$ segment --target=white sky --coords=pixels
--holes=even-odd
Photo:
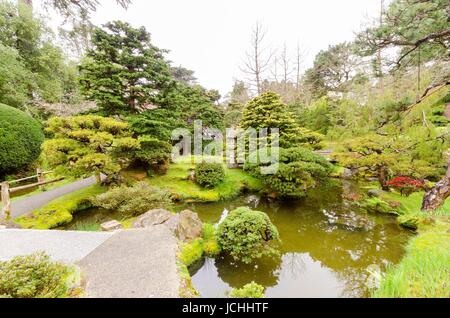
[[[126,21],[137,27],[144,25],[152,35],[152,41],[158,47],[170,50],[168,57],[173,63],[194,70],[200,84],[206,87],[219,89],[223,96],[232,89],[233,79],[244,78],[239,69],[249,45],[251,28],[258,19],[268,28],[267,43],[277,47],[286,43],[290,52],[294,57],[297,41],[308,52],[303,67],[307,68],[311,65],[315,55],[322,49],[326,49],[329,45],[354,39],[354,32],[358,31],[369,18],[377,18],[380,10],[380,0],[209,0],[135,0],[127,11],[117,6],[113,0],[101,0],[102,6],[93,16],[93,22],[99,25],[109,21],[118,19]]]

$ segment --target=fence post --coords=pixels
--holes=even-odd
[[[37,168],[37,177],[38,183],[45,183],[45,174],[43,172],[41,168]],[[43,185],[39,185],[39,188],[42,190],[44,190],[45,186]]]
[[[2,208],[0,214],[0,220],[9,220],[10,216],[11,203],[10,196],[9,184],[7,181],[1,183],[1,192]]]

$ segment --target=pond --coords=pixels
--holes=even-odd
[[[227,257],[215,259],[206,258],[191,269],[192,282],[202,297],[224,297],[233,288],[238,288],[253,281],[266,287],[266,297],[290,297],[294,298],[313,297],[368,297],[369,269],[379,269],[384,272],[388,266],[398,263],[403,256],[405,244],[412,234],[398,226],[393,216],[369,215],[358,209],[355,200],[363,193],[357,184],[345,183],[312,191],[306,200],[294,202],[274,203],[263,202],[254,196],[243,197],[233,201],[210,204],[190,204],[184,207],[196,211],[204,222],[217,223],[224,216],[223,211],[230,211],[240,206],[248,206],[267,213],[272,221],[278,228],[282,242],[280,257],[275,259],[265,259],[249,265],[238,263]]]
[[[357,203],[368,191],[356,183],[344,182],[319,188],[309,192],[306,199],[293,202],[267,202],[254,195],[246,195],[231,201],[212,203],[193,203],[176,206],[176,210],[189,209],[198,213],[203,222],[215,224],[230,211],[241,206],[247,206],[267,213],[271,220],[278,228],[282,242],[280,257],[273,259],[266,259],[255,262],[250,265],[241,264],[223,256],[216,259],[207,258],[190,268],[193,284],[203,297],[226,297],[231,288],[239,288],[253,281],[264,286],[266,290],[266,297],[306,298],[315,297],[368,297],[369,269],[378,269],[384,272],[388,266],[398,263],[404,254],[404,246],[413,234],[399,227],[394,216],[367,214],[359,208]],[[114,219],[121,221],[125,217],[119,213],[100,209],[90,209],[76,214],[72,223],[64,227],[71,230],[99,230],[99,224]]]

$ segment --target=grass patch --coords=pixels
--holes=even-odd
[[[396,266],[389,269],[383,278],[379,289],[373,293],[372,297],[383,298],[447,298],[450,294],[450,234],[443,232],[438,232],[433,231],[422,234],[411,240],[407,248],[407,253],[401,263]]]
[[[263,188],[261,181],[249,175],[240,169],[228,169],[224,163],[225,176],[224,180],[213,189],[207,189],[203,188],[193,181],[188,179],[189,174],[192,169],[196,169],[193,161],[194,157],[185,157],[180,159],[175,163],[171,164],[166,175],[151,177],[148,181],[151,185],[169,190],[174,195],[175,199],[190,202],[216,202],[222,200],[227,200],[236,197],[245,190],[252,192],[260,192]],[[196,159],[197,164],[202,161]]]
[[[92,205],[89,200],[89,198],[105,192],[108,188],[97,185],[93,185],[84,189],[66,195],[52,201],[48,204],[34,211],[29,214],[15,219],[14,222],[21,226],[22,228],[31,229],[50,229],[70,223],[72,221],[74,213],[90,208]]]
[[[406,254],[400,263],[389,268],[387,272],[382,276],[379,288],[371,293],[371,297],[382,298],[447,298],[450,294],[450,232],[450,200],[446,201],[440,209],[432,212],[426,212],[420,211],[424,195],[424,191],[414,193],[407,197],[395,191],[383,193],[380,198],[374,198],[366,200],[379,207],[395,206],[398,214],[398,223],[404,227],[417,231],[418,235],[410,241],[406,248]]]

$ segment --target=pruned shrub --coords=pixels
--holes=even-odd
[[[277,229],[271,222],[266,213],[258,211],[254,211],[247,207],[241,207],[232,211],[218,227],[218,242],[222,250],[230,254],[235,260],[239,260],[245,263],[249,263],[255,259],[265,256],[273,256],[279,254],[275,244],[279,240],[279,235]]]
[[[224,169],[222,165],[218,163],[212,163],[202,162],[196,166],[195,173],[195,179],[197,183],[201,186],[205,188],[213,188],[219,184],[223,181],[225,177],[225,173]]]
[[[274,148],[270,151],[279,150],[279,164],[277,169],[274,174],[263,174],[261,169],[269,165],[261,160],[258,152],[252,153],[244,165],[244,170],[248,171],[253,175],[263,181],[274,194],[278,197],[289,199],[297,199],[305,196],[307,190],[314,187],[318,184],[327,180],[333,170],[333,166],[323,157],[305,148],[298,147],[289,149],[279,148]]]
[[[12,107],[0,104],[0,176],[24,167],[28,165],[37,159],[40,153],[40,149],[41,145],[44,140],[44,135],[42,131],[41,126],[35,119],[23,112]]]
[[[0,262],[0,298],[56,298],[67,297],[74,282],[71,279],[74,273],[74,269],[59,263],[51,262],[49,256],[42,253],[37,253],[27,256],[20,256],[5,262]]]
[[[245,285],[241,288],[237,289],[233,289],[230,293],[230,297],[233,298],[264,298],[264,287],[254,282]]]
[[[152,209],[161,208],[165,208],[172,203],[169,192],[152,186],[145,182],[139,182],[132,187],[124,185],[114,188],[103,194],[97,196],[91,201],[95,206],[110,210],[116,210],[125,215],[137,216],[146,212]]]

